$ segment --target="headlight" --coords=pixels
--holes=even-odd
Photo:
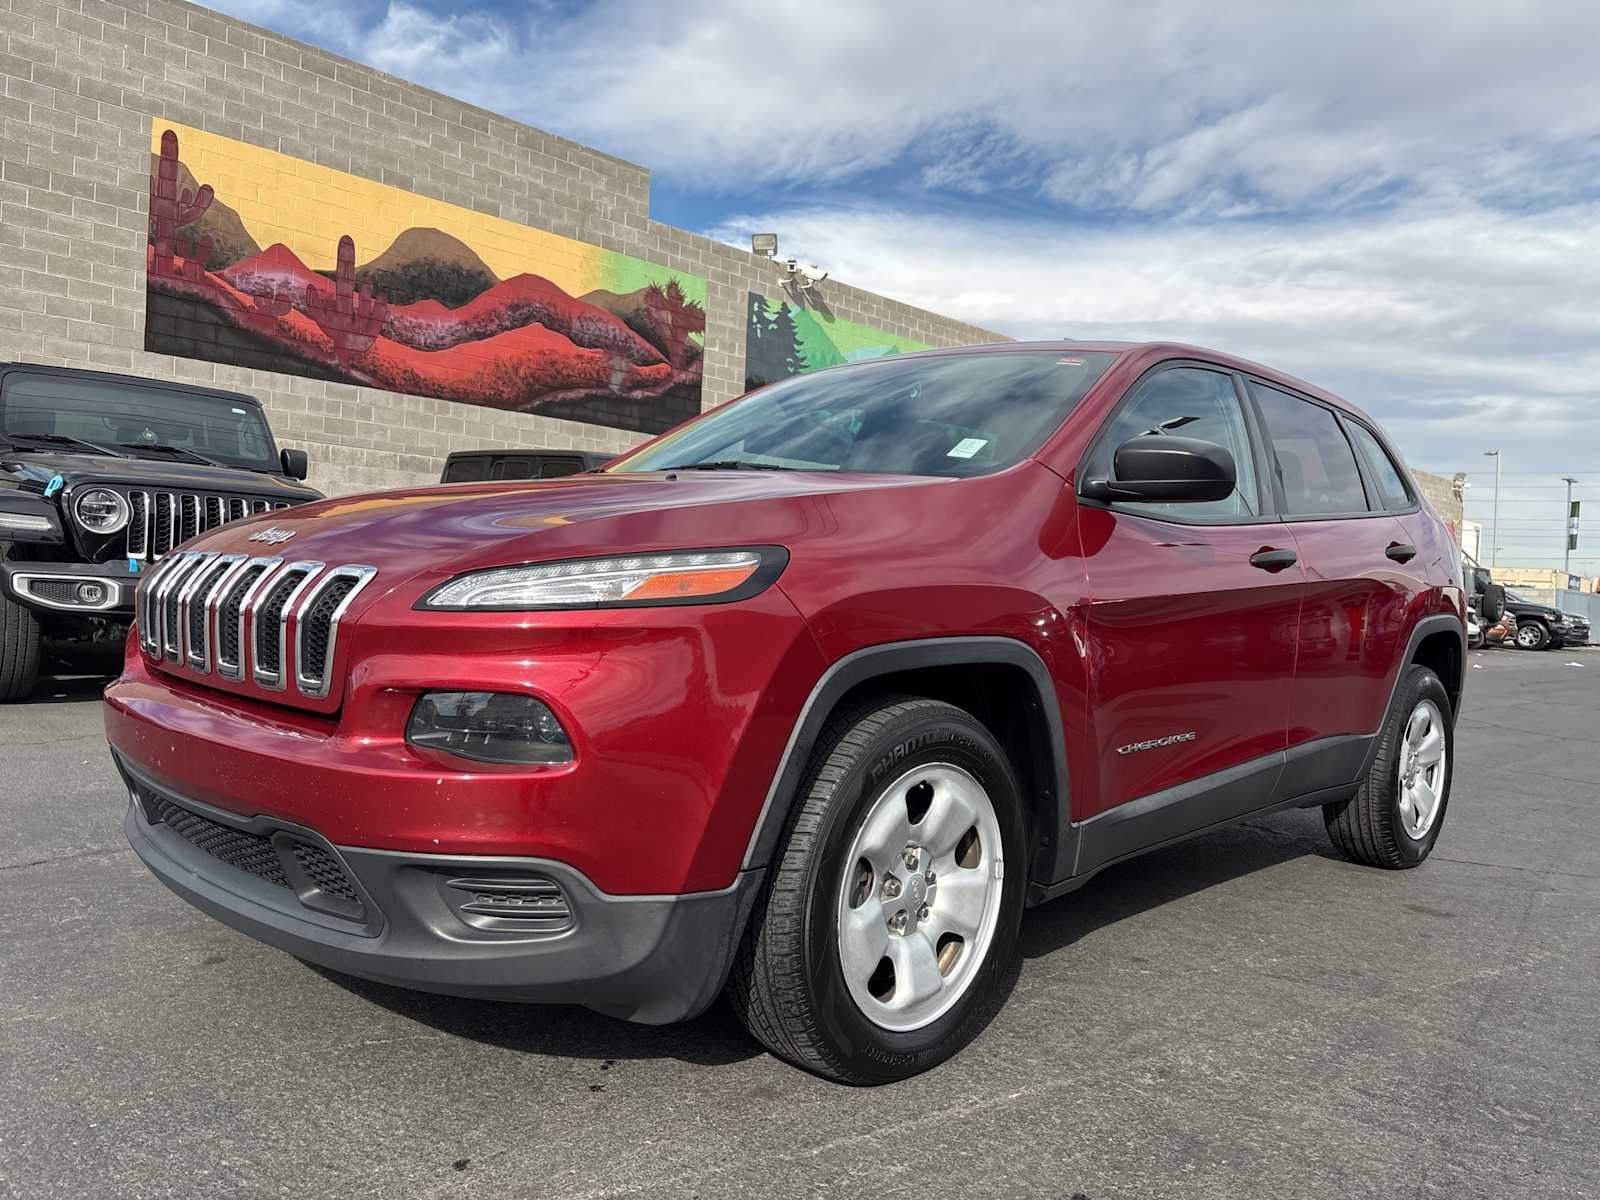
[[[477,761],[505,764],[546,764],[571,762],[573,755],[570,740],[552,711],[539,700],[523,695],[482,692],[440,692],[423,694],[414,706],[405,735],[409,744]]]
[[[78,494],[74,502],[74,513],[80,525],[88,531],[103,535],[115,533],[128,524],[130,512],[127,501],[118,493],[106,488],[96,487],[87,489]]]
[[[776,546],[750,549],[683,552],[667,554],[586,559],[492,569],[461,575],[433,590],[417,606],[426,609],[532,610],[724,602],[754,595],[773,582],[787,561],[787,552]]]

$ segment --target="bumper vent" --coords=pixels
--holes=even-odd
[[[329,695],[339,625],[350,604],[376,574],[376,568],[360,565],[327,567],[325,563],[183,551],[169,557],[141,583],[135,604],[140,643],[149,656],[234,681],[249,679],[262,688],[284,692],[290,686],[307,698],[320,699]]]
[[[531,934],[550,934],[564,931],[574,926],[574,916],[567,896],[554,880],[540,874],[519,872],[480,877],[456,877],[442,880],[447,902],[460,919],[476,928],[499,932]]]
[[[129,785],[148,823],[164,825],[189,844],[220,863],[290,892],[307,908],[358,923],[366,923],[370,916],[352,876],[334,851],[289,830],[258,832],[226,824],[177,802],[139,782]]]

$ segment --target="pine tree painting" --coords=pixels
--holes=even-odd
[[[876,328],[822,315],[809,309],[795,307],[786,300],[773,300],[752,291],[747,297],[746,390],[798,374],[850,362],[928,348],[927,344],[897,336]]]

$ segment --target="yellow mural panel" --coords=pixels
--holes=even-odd
[[[513,410],[536,411],[651,432],[699,411],[706,280],[531,227],[169,121],[153,121],[146,347],[152,350],[335,379]]]

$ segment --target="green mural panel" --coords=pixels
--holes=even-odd
[[[745,382],[748,389],[796,374],[893,354],[932,348],[926,343],[895,335],[881,329],[829,316],[751,291],[748,297],[748,309]]]

